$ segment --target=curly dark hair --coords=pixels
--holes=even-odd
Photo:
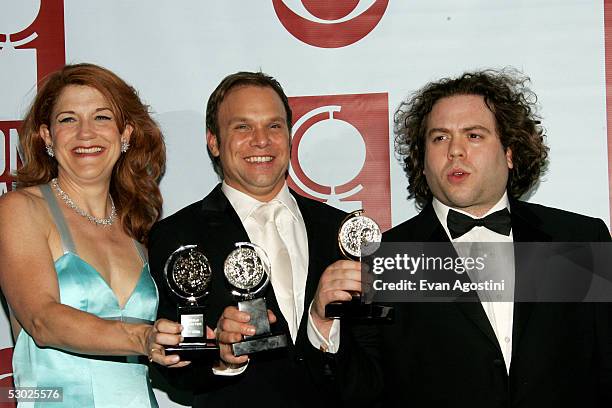
[[[58,174],[58,164],[56,160],[45,153],[45,143],[39,135],[39,131],[42,125],[50,126],[53,107],[65,88],[74,85],[88,86],[96,89],[108,100],[117,119],[118,131],[122,133],[128,123],[133,127],[129,150],[120,156],[113,170],[110,188],[110,193],[114,199],[123,228],[129,236],[145,244],[149,231],[154,222],[159,219],[162,208],[162,199],[158,184],[165,168],[165,147],[162,132],[150,115],[148,106],[142,103],[135,89],[109,70],[93,64],[82,63],[65,66],[44,79],[29,110],[24,119],[19,136],[24,159],[24,166],[16,172],[16,181],[19,188],[47,183]]]
[[[286,113],[286,118],[289,135],[291,135],[292,127],[292,111],[288,102],[288,98],[279,82],[274,78],[262,72],[251,72],[243,71],[226,76],[212,93],[208,99],[206,113],[206,129],[212,133],[217,139],[217,143],[219,143],[219,134],[218,111],[221,104],[230,91],[237,87],[247,86],[268,87],[274,90],[280,98],[284,106]],[[215,173],[223,180],[223,171],[221,166],[220,157],[214,157],[208,148],[208,154],[212,162]]]
[[[457,78],[446,78],[428,84],[401,103],[394,115],[395,151],[398,159],[402,164],[409,181],[408,190],[410,198],[415,198],[417,206],[421,208],[433,197],[423,173],[425,162],[425,137],[427,129],[427,118],[436,102],[443,98],[458,95],[481,95],[495,117],[497,129],[503,149],[511,148],[512,153],[513,167],[510,171],[507,189],[512,197],[519,198],[531,188],[545,171],[547,166],[548,148],[545,144],[545,134],[536,111],[537,96],[528,87],[530,79],[517,71],[509,68],[501,70],[487,70],[465,73]]]

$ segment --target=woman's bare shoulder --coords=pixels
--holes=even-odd
[[[0,223],[5,224],[12,224],[22,228],[32,224],[38,224],[41,222],[47,222],[49,218],[46,202],[38,186],[32,186],[12,191],[0,196]]]

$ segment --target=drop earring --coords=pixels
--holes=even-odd
[[[120,150],[122,153],[126,153],[128,150],[130,146],[129,142],[123,140],[122,142],[121,140],[121,145]]]

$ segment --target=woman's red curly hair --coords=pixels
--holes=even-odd
[[[149,230],[160,217],[162,208],[162,199],[158,184],[165,168],[165,146],[162,133],[158,126],[150,116],[149,107],[141,102],[136,90],[112,72],[102,67],[92,64],[83,63],[66,66],[45,78],[23,122],[19,135],[23,164],[16,174],[17,188],[47,183],[58,174],[58,162],[46,154],[44,141],[38,133],[42,125],[50,126],[52,110],[60,94],[67,86],[74,85],[88,86],[97,89],[109,102],[114,113],[119,131],[122,132],[128,124],[133,127],[128,151],[120,156],[113,170],[110,186],[110,192],[116,205],[121,224],[128,235],[142,243],[146,243]]]

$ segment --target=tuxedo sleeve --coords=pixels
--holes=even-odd
[[[363,323],[342,321],[340,333],[341,337],[339,350],[337,354],[337,380],[342,390],[342,399],[350,406],[372,406],[376,401],[380,401],[383,388],[383,380],[381,346],[381,323]]]
[[[307,330],[303,330],[299,348],[304,352],[304,362],[316,387],[325,398],[327,406],[337,406],[336,400],[343,406],[358,407],[373,407],[380,394],[382,387],[382,378],[378,355],[378,328],[373,325],[358,325],[346,320],[339,320],[339,347],[336,353],[325,352],[313,346],[307,335]],[[309,243],[309,273],[316,277],[309,289],[307,288],[306,304],[310,305],[313,300],[320,277],[327,267],[336,261],[343,258],[338,247],[337,236],[342,221],[346,216],[345,212],[317,203],[307,204],[304,199],[299,199],[300,207],[307,228]],[[309,313],[307,307],[304,313]]]
[[[304,350],[304,357],[308,364],[311,375],[321,392],[334,397],[333,401],[340,401],[342,406],[359,407],[375,407],[381,396],[383,386],[379,350],[379,329],[373,325],[352,325],[341,321],[340,336],[340,346],[337,353],[324,352],[313,347],[308,340]],[[330,406],[335,405],[330,400]]]

